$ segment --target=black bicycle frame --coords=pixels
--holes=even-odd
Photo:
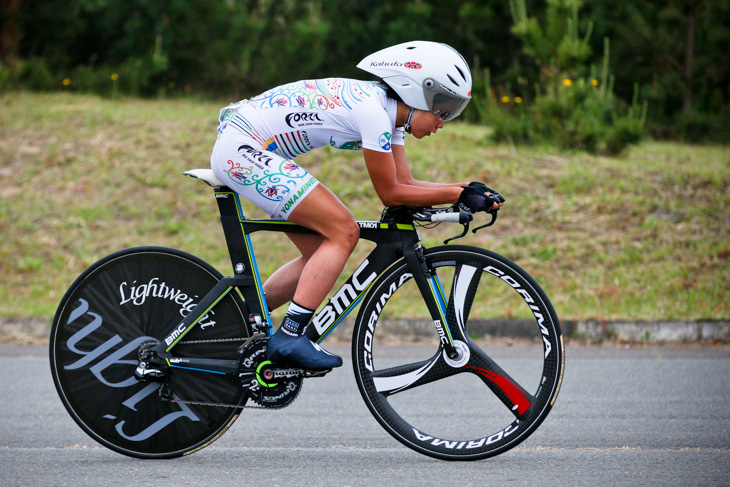
[[[266,333],[270,336],[273,332],[268,308],[251,241],[250,235],[259,231],[312,234],[317,233],[304,227],[282,220],[250,220],[245,218],[239,195],[227,187],[214,188],[223,229],[235,275],[221,279],[187,316],[172,330],[154,350],[167,367],[192,369],[221,374],[236,374],[239,367],[238,361],[195,358],[173,357],[170,351],[198,322],[202,321],[214,306],[234,289],[242,296],[251,317],[259,316],[266,325]],[[313,342],[322,342],[358,304],[376,278],[402,258],[406,261],[410,272],[419,288],[439,334],[446,338],[442,342],[448,356],[454,356],[458,353],[453,342],[450,324],[446,320],[446,298],[438,278],[426,266],[418,233],[413,223],[385,223],[378,221],[357,221],[360,231],[360,238],[372,241],[377,245],[349,278],[314,317],[307,329],[307,335]]]

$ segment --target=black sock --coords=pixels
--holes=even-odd
[[[301,306],[292,301],[288,308],[286,316],[280,328],[285,333],[291,336],[301,336],[305,333],[306,328],[314,313],[314,311]]]

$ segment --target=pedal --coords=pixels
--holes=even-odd
[[[324,369],[326,370],[316,371],[304,370],[304,377],[309,378],[322,377],[326,375],[328,373],[332,371],[332,369]]]

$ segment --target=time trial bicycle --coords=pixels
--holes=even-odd
[[[478,247],[450,245],[424,248],[417,229],[444,221],[462,224],[462,233],[446,241],[465,236],[474,215],[450,207],[438,208],[386,207],[379,221],[358,221],[362,238],[374,242],[376,247],[316,314],[306,333],[316,343],[321,342],[360,304],[352,336],[352,360],[356,382],[367,407],[383,428],[402,444],[425,455],[448,460],[477,460],[503,453],[527,439],[545,419],[557,399],[564,370],[564,347],[558,318],[546,294],[529,274],[505,257]],[[95,440],[118,453],[143,458],[171,458],[196,452],[219,438],[247,407],[276,409],[286,407],[298,396],[305,378],[321,377],[329,372],[280,367],[265,358],[266,343],[273,331],[251,238],[255,232],[314,233],[303,227],[280,220],[246,219],[240,197],[216,178],[211,170],[199,169],[185,172],[213,186],[234,273],[226,277],[197,257],[178,250],[161,247],[137,247],[116,252],[96,262],[78,277],[61,301],[53,322],[50,341],[51,370],[60,398],[76,423]],[[493,359],[480,336],[480,328],[495,322],[501,323],[502,335],[531,339],[534,356]],[[419,329],[419,341],[404,354],[393,344],[406,328]],[[498,216],[494,211],[490,222],[474,230],[492,225]]]

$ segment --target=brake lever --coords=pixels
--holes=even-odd
[[[448,244],[450,241],[464,237],[467,233],[469,229],[470,224],[469,221],[465,221],[467,222],[461,223],[463,227],[463,232],[459,235],[454,236],[449,238],[444,241],[444,244]]]
[[[480,226],[472,230],[473,233],[476,233],[478,230],[491,226],[496,222],[498,214],[499,208],[498,209],[489,211],[488,213],[491,214],[491,221],[488,223]]]

